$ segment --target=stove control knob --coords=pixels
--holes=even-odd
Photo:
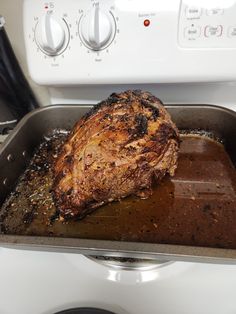
[[[35,39],[37,44],[42,51],[46,54],[51,56],[55,56],[59,54],[67,45],[69,39],[68,28],[64,20],[55,18],[52,14],[48,13],[41,18],[36,27],[35,34]]]
[[[105,12],[99,8],[99,4],[96,4],[90,12],[82,17],[79,27],[80,34],[83,41],[86,46],[91,49],[97,51],[102,49],[108,46],[111,42],[114,37],[115,31],[115,27],[116,29],[114,18],[110,12]]]

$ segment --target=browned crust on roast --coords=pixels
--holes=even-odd
[[[179,145],[179,135],[176,127],[159,99],[149,93],[138,90],[130,91],[118,94],[114,93],[106,100],[93,107],[73,128],[55,164],[54,170],[55,176],[53,191],[55,203],[62,216],[66,218],[81,218],[98,207],[114,200],[118,200],[131,194],[142,195],[142,190],[150,190],[154,177],[159,180],[167,173],[173,175],[177,164],[177,156]]]

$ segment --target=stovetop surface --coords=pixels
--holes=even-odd
[[[231,314],[236,312],[235,292],[236,288],[236,265],[227,265],[177,262],[145,271],[121,270],[99,264],[79,254],[70,254],[26,251],[0,248],[0,293],[1,297],[0,308],[0,313],[7,314],[53,314],[68,309],[84,307],[100,308],[118,314],[153,314],[157,313],[168,314],[221,314]]]

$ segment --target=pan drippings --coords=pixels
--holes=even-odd
[[[128,197],[119,202],[114,202],[100,208],[82,220],[78,221],[64,221],[60,218],[53,203],[51,191],[52,183],[52,166],[57,156],[59,149],[66,137],[65,133],[57,132],[44,140],[35,153],[28,168],[19,180],[15,190],[2,206],[1,215],[1,232],[9,234],[70,237],[147,242],[230,248],[236,248],[236,171],[222,145],[208,137],[190,134],[181,136],[181,144],[177,171],[173,178],[167,177],[153,188],[153,194],[149,199],[141,200],[136,197]]]

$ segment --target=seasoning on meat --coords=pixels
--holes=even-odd
[[[121,199],[130,195],[136,195],[146,199],[151,193],[151,187],[154,179],[161,180],[167,172],[173,177],[177,164],[177,158],[179,147],[179,135],[176,127],[159,99],[149,93],[138,90],[128,91],[118,94],[114,93],[107,99],[92,108],[73,128],[55,164],[54,171],[55,176],[53,190],[54,200],[62,218],[82,218],[104,204]]]

